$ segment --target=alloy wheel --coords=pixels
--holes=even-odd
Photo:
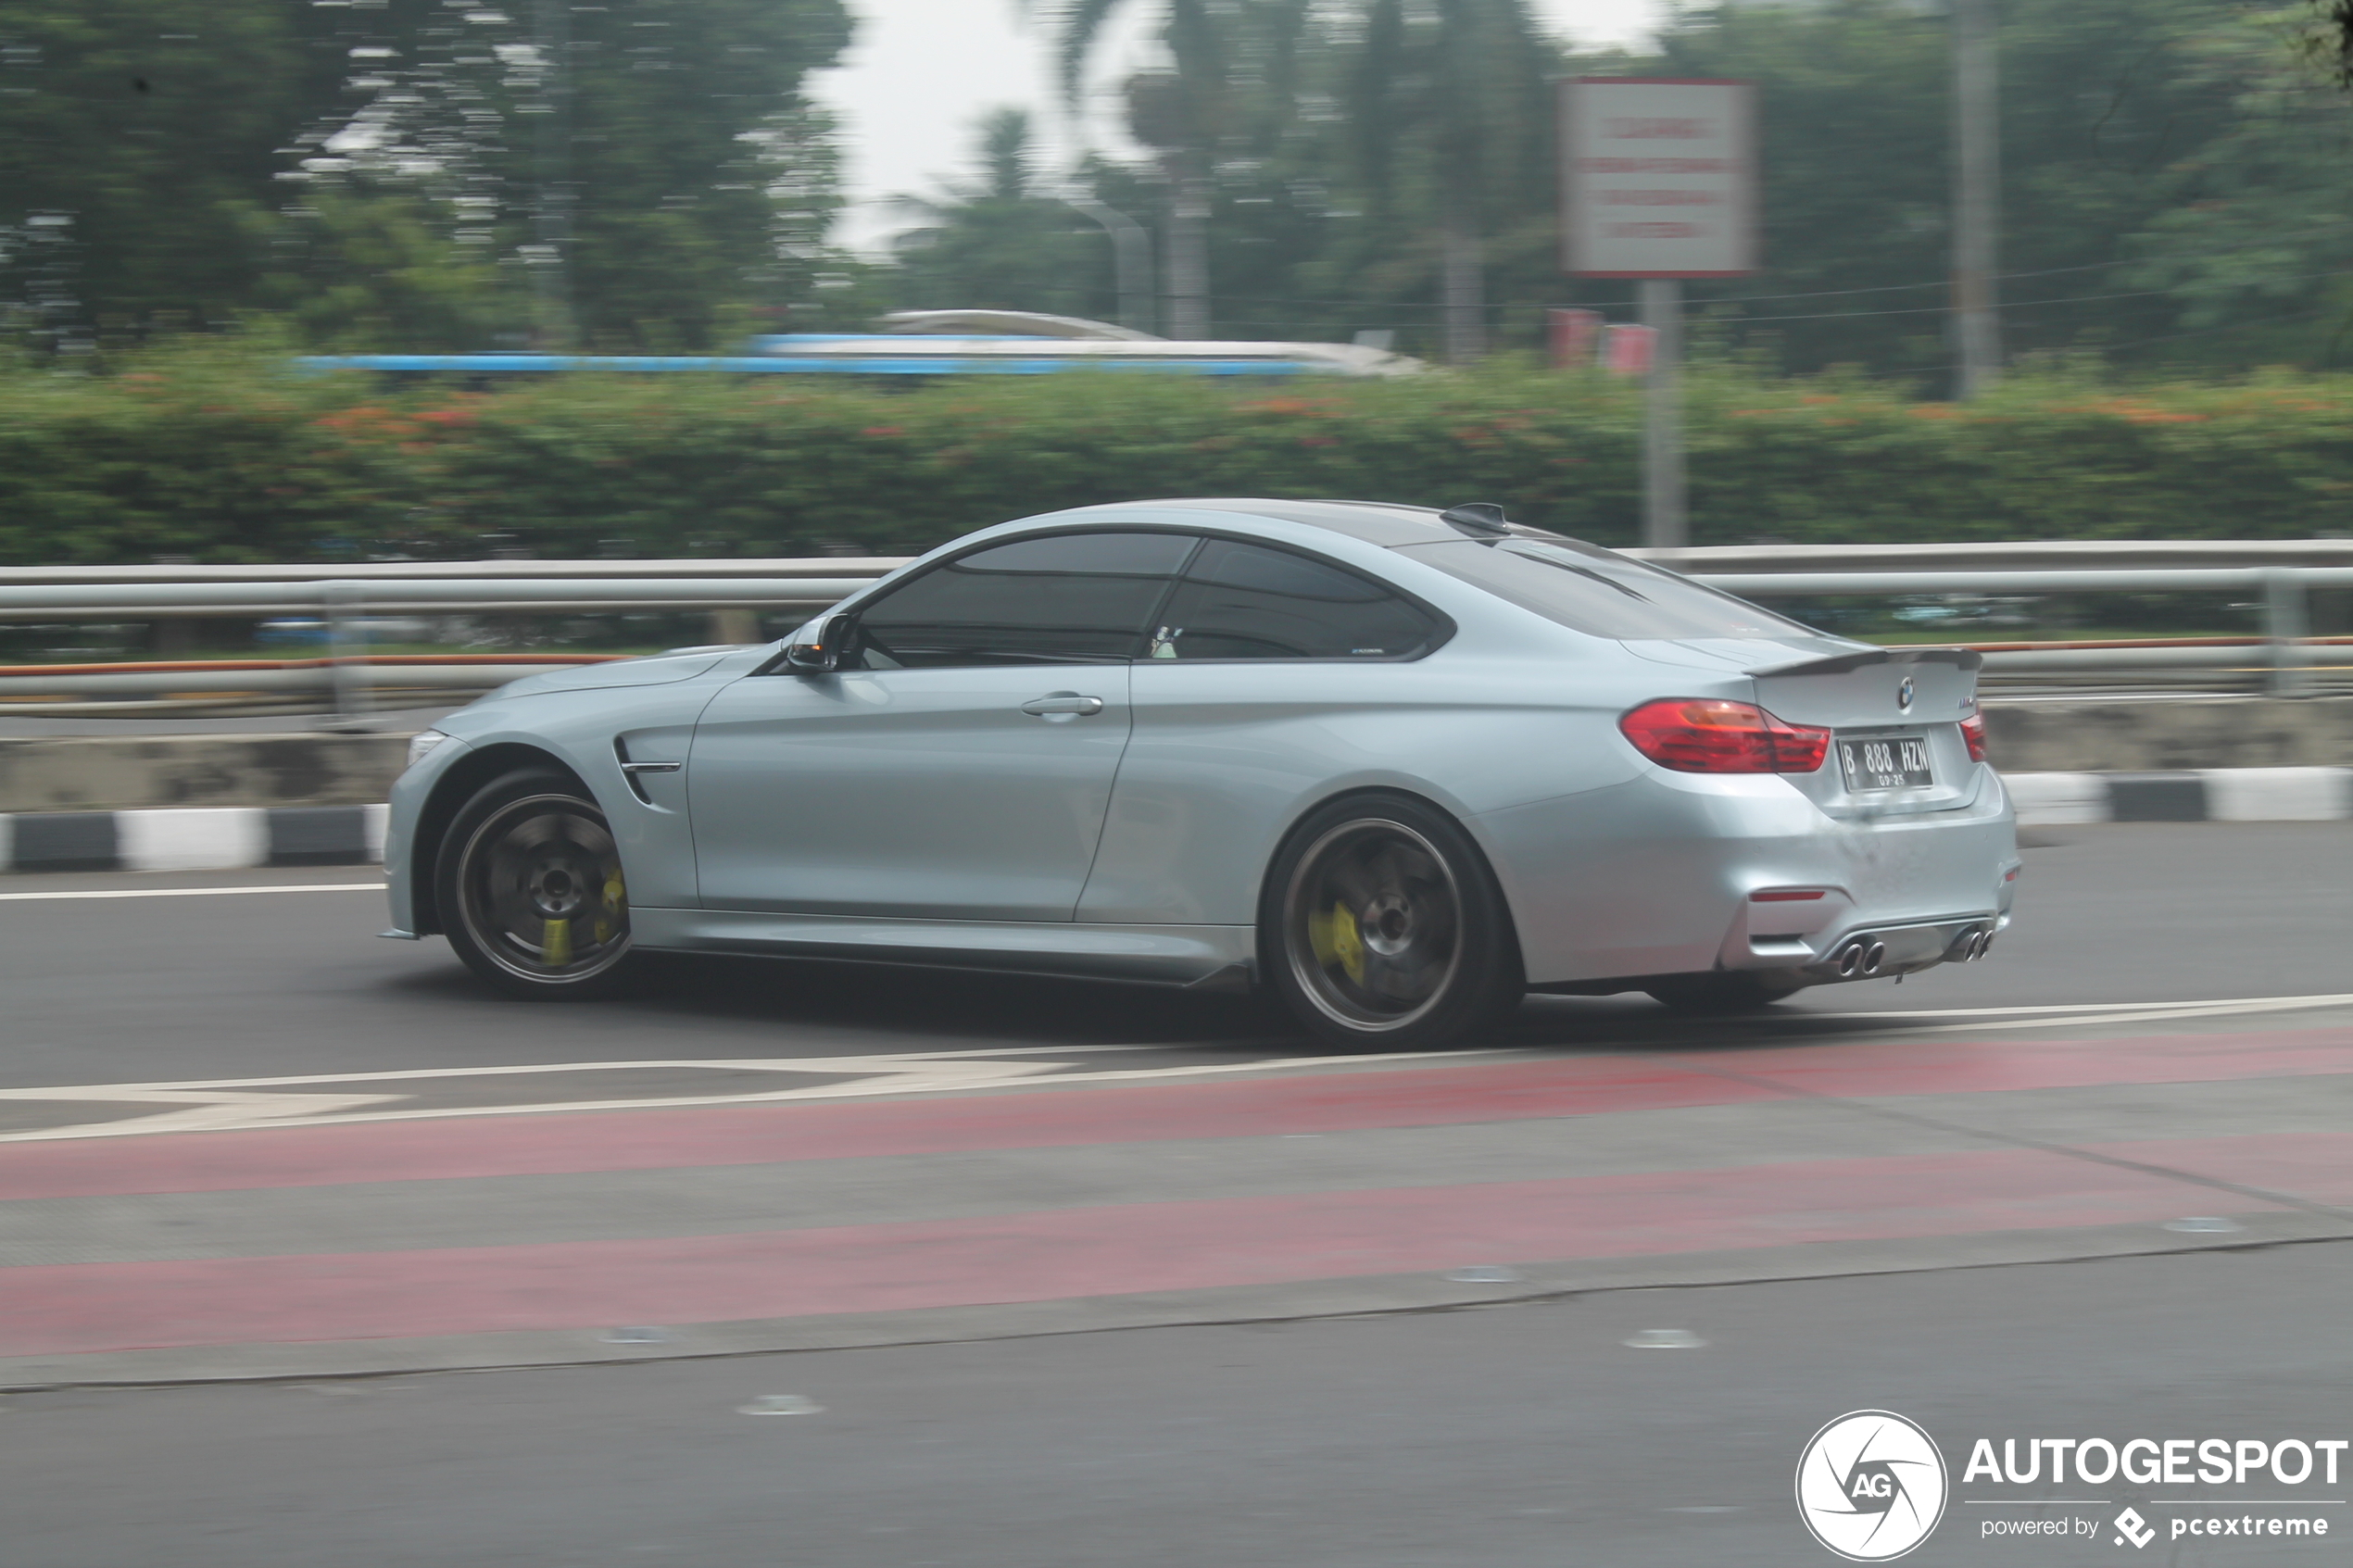
[[[506,802],[484,818],[469,837],[459,865],[459,912],[477,947],[498,968],[522,981],[556,985],[577,984],[610,969],[627,954],[630,943],[626,893],[618,849],[601,815],[586,802],[564,795],[539,794]]]
[[[1362,819],[1338,824],[1315,841],[1299,859],[1286,893],[1284,928],[1289,962],[1303,994],[1317,1010],[1353,1032],[1384,1033],[1407,1027],[1441,1002],[1462,961],[1462,902],[1454,872],[1441,851],[1416,830],[1390,819]]]

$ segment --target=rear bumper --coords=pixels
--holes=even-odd
[[[1783,779],[1771,775],[1708,776],[1655,771],[1623,784],[1474,819],[1513,908],[1529,984],[1537,986],[1727,970],[1780,972],[1809,983],[1861,976],[1840,972],[1841,952],[1859,936],[1885,947],[1879,974],[1907,972],[1957,957],[1964,935],[2007,925],[2018,872],[2014,814],[1994,771],[1982,768],[1969,799],[1950,809],[1871,819],[1832,819]],[[1756,903],[1752,893],[1819,889],[1819,898]]]

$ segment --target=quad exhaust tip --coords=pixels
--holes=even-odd
[[[1839,949],[1836,959],[1836,968],[1841,978],[1851,979],[1875,976],[1881,972],[1887,960],[1887,950],[1883,942],[1867,937],[1853,939]]]

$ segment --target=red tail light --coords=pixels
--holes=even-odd
[[[1705,773],[1813,772],[1821,766],[1832,733],[1828,729],[1791,725],[1755,705],[1722,699],[1659,699],[1625,713],[1618,722],[1622,733],[1647,759],[1676,771]]]
[[[1974,762],[1984,762],[1987,755],[1985,725],[1982,713],[1972,713],[1960,721],[1959,728],[1967,747],[1969,759]]]

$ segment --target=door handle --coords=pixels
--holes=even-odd
[[[1061,715],[1088,716],[1098,714],[1105,708],[1101,697],[1064,693],[1051,695],[1033,699],[1021,705],[1021,711],[1029,715],[1045,717]]]

